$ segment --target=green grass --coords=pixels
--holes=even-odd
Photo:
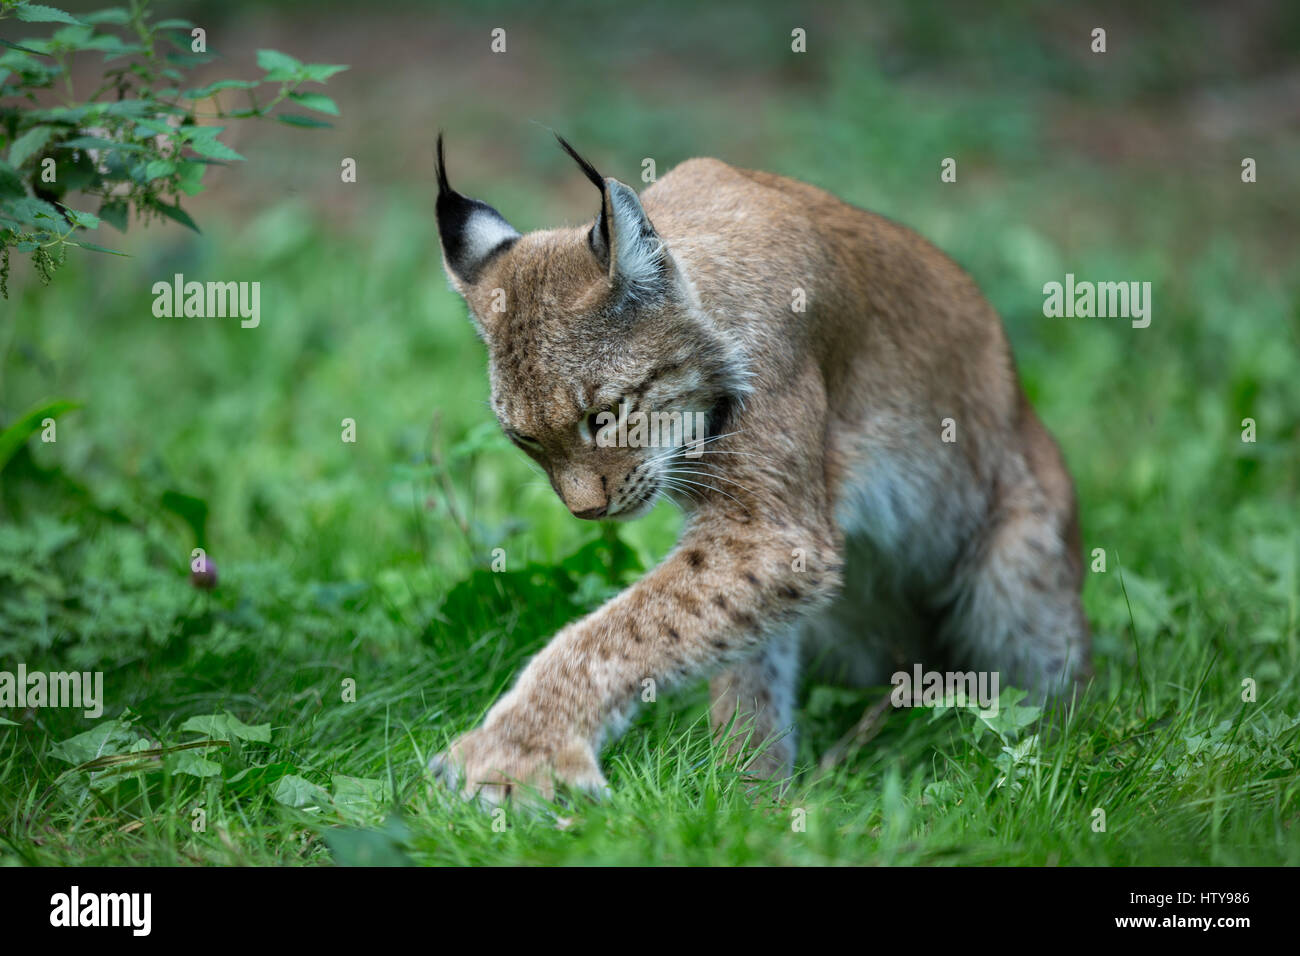
[[[1004,317],[1032,400],[1061,443],[1078,482],[1086,552],[1104,549],[1107,570],[1088,574],[1084,599],[1095,632],[1096,680],[1076,710],[1041,717],[1010,707],[990,725],[968,710],[888,710],[874,737],[822,773],[817,763],[883,693],[807,685],[799,718],[800,774],[787,794],[754,797],[706,733],[704,685],[647,706],[603,760],[613,791],[608,802],[498,820],[431,787],[424,760],[474,723],[553,631],[628,583],[670,547],[679,519],[669,507],[617,532],[571,519],[540,476],[497,433],[487,408],[483,350],[440,271],[427,176],[368,186],[360,212],[338,215],[339,187],[243,206],[238,189],[282,190],[256,174],[345,147],[294,140],[298,154],[250,149],[247,168],[224,171],[197,236],[131,228],[128,261],[73,261],[44,289],[19,276],[0,317],[0,425],[55,397],[83,403],[59,418],[57,443],[27,442],[0,473],[0,670],[103,670],[107,710],[98,721],[64,709],[2,710],[0,728],[0,864],[312,863],[410,860],[419,863],[1300,864],[1300,388],[1300,276],[1288,238],[1298,234],[1293,133],[1250,142],[1269,179],[1249,188],[1236,180],[1241,143],[1198,149],[1186,164],[1092,158],[1049,132],[1065,110],[1115,103],[1162,88],[1140,69],[1101,76],[1036,59],[1029,89],[1012,74],[965,82],[962,57],[909,21],[895,28],[910,42],[892,76],[841,37],[835,51],[791,72],[748,31],[724,52],[729,71],[748,61],[767,87],[750,124],[727,123],[732,81],[702,65],[666,83],[711,90],[697,101],[651,102],[640,72],[605,78],[606,97],[588,97],[595,60],[554,81],[562,117],[543,116],[629,181],[647,152],[671,162],[700,152],[800,176],[912,225],[968,267]],[[490,119],[452,93],[438,93],[459,186],[490,199],[524,229],[579,219],[593,211],[581,184],[523,110]],[[262,281],[262,327],[245,332],[228,319],[155,320],[148,288],[171,274]],[[1152,281],[1153,324],[1042,318],[1042,283],[1078,276]],[[216,560],[220,583],[210,594],[190,587],[187,562],[197,542]],[[960,156],[959,184],[939,184],[939,158]],[[357,443],[340,441],[342,418],[357,420]],[[500,134],[527,147],[503,161]],[[1258,441],[1240,441],[1245,417],[1257,421]],[[708,39],[685,30],[678,39],[687,52]],[[506,573],[490,571],[493,549],[504,548]],[[930,55],[949,69],[918,75]],[[167,749],[216,738],[227,745]]]

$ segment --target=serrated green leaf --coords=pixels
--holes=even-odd
[[[88,212],[72,209],[66,206],[63,206],[66,216],[76,225],[80,227],[93,230],[98,229],[100,219],[95,215]]]
[[[9,161],[15,168],[20,167],[31,157],[42,151],[51,138],[58,132],[58,128],[47,125],[34,126],[15,139],[10,149],[9,156]]]
[[[26,22],[56,22],[81,25],[82,21],[68,13],[59,9],[44,5],[26,3],[14,9],[19,20]]]
[[[266,79],[273,80],[281,80],[293,78],[303,68],[303,64],[295,58],[279,51],[268,49],[258,49],[257,54],[257,63],[259,67],[270,74]]]
[[[42,200],[31,197],[25,196],[7,202],[0,206],[0,217],[9,218],[22,223],[33,225],[46,229],[50,228],[54,224],[43,220],[58,220],[57,210],[50,204]]]
[[[244,160],[241,155],[220,141],[217,137],[224,131],[224,127],[187,127],[183,129],[182,135],[191,149],[202,156],[226,160]]]
[[[324,83],[330,77],[349,68],[348,66],[342,65],[320,64],[307,64],[301,69],[307,81]]]
[[[192,218],[177,205],[173,206],[158,201],[150,207],[166,217],[183,225],[197,233],[202,232]]]

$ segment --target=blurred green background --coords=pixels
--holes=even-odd
[[[210,170],[205,193],[186,203],[203,235],[167,223],[99,237],[132,259],[74,254],[46,289],[15,260],[11,299],[0,303],[0,426],[51,396],[85,403],[59,422],[57,443],[30,442],[0,475],[0,661],[107,668],[111,714],[127,707],[155,726],[224,706],[263,716],[321,745],[316,767],[345,767],[354,733],[382,765],[378,734],[395,712],[425,738],[465,726],[549,633],[667,550],[680,518],[668,505],[615,537],[571,518],[536,471],[499,436],[488,409],[484,351],[443,273],[433,215],[432,143],[443,129],[453,185],[496,206],[521,230],[584,222],[595,213],[590,188],[546,130],[562,132],[603,171],[638,186],[644,157],[662,172],[696,154],[799,177],[917,229],[968,269],[1004,318],[1030,397],[1061,444],[1079,485],[1085,550],[1106,549],[1110,573],[1090,575],[1086,591],[1102,682],[1131,675],[1144,641],[1148,668],[1209,649],[1240,666],[1218,677],[1229,698],[1243,674],[1271,684],[1290,714],[1296,707],[1300,446],[1300,5],[1286,3],[966,4],[897,1],[868,4],[523,4],[170,3],[157,11],[201,22],[221,60],[211,76],[252,76],[256,48],[272,46],[305,60],[350,65],[327,85],[342,114],[328,131],[241,124],[225,137],[248,161]],[[1151,281],[1155,307],[1147,330],[1116,319],[1044,319],[1042,286],[1070,272],[1080,279]],[[244,331],[234,319],[155,319],[151,286],[180,272],[188,279],[261,282],[261,327]],[[341,674],[370,675],[383,703],[318,726]],[[200,534],[222,577],[212,595],[189,588],[186,564]],[[31,785],[46,772],[36,740],[12,745],[11,780]],[[605,550],[557,584],[545,571],[590,542]],[[53,740],[86,726],[67,714],[26,715]],[[501,583],[479,578],[496,546],[524,576]],[[1182,675],[1146,676],[1162,693],[1186,691]],[[454,605],[462,580],[492,595]],[[810,758],[844,727],[808,735]],[[1258,183],[1241,182],[1242,157],[1257,160]],[[1092,54],[1090,31],[1106,28],[1108,52]],[[939,181],[943,158],[957,159],[957,183]],[[357,443],[341,442],[341,419],[356,419]],[[807,53],[791,53],[793,28],[807,30]],[[357,182],[340,182],[343,158],[357,160]],[[495,27],[506,29],[507,52],[488,49]],[[1257,421],[1258,442],[1240,441],[1245,417]]]

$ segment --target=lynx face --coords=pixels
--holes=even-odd
[[[463,296],[488,350],[492,408],[506,435],[544,469],[556,493],[576,517],[630,519],[649,510],[661,492],[690,498],[702,469],[686,465],[687,444],[723,434],[732,406],[744,393],[744,361],[700,310],[689,281],[657,234],[631,188],[612,179],[604,179],[560,140],[602,191],[602,208],[589,228],[548,230],[521,236],[493,208],[452,191],[446,181],[440,139],[438,217],[447,273]],[[703,426],[653,427],[674,420]]]

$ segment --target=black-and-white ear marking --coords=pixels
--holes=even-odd
[[[437,141],[436,171],[439,189],[436,204],[436,215],[445,263],[453,278],[463,284],[472,284],[486,263],[512,245],[521,235],[495,209],[483,202],[463,196],[449,186],[445,166],[443,136],[439,133]]]
[[[615,179],[604,177],[563,138],[556,134],[558,142],[583,170],[589,180],[602,192],[602,206],[587,240],[597,258],[608,270],[610,280],[634,296],[648,293],[658,286],[665,275],[668,260],[666,249],[645,212],[634,190]]]

